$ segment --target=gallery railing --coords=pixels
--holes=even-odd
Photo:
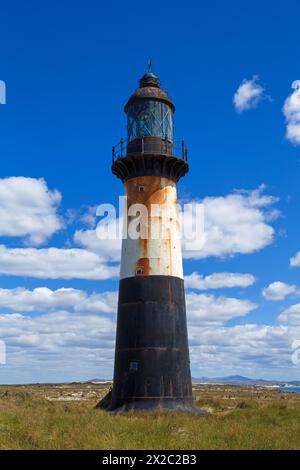
[[[172,142],[166,138],[147,136],[143,136],[129,142],[123,139],[116,145],[112,146],[112,164],[118,159],[126,157],[128,155],[149,154],[153,155],[154,154],[180,158],[187,162],[188,156],[187,148],[183,140],[177,140]]]

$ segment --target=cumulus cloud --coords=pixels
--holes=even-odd
[[[117,309],[117,304],[118,292],[112,292],[108,291],[110,292],[94,293],[90,295],[86,295],[85,298],[74,306],[75,311],[82,312],[93,312],[112,313],[116,313]]]
[[[88,226],[92,228],[95,226],[96,222],[96,218],[97,206],[87,206],[81,215],[79,220],[80,220],[81,223]]]
[[[299,267],[300,265],[300,251],[298,252],[297,252],[295,256],[290,259],[290,266],[293,267]]]
[[[26,316],[17,313],[0,315],[0,323],[1,335],[6,344],[9,363],[2,371],[1,383],[14,382],[19,383],[37,380],[46,382],[53,381],[59,381],[89,379],[96,376],[101,378],[106,377],[110,378],[112,374],[112,368],[115,328],[115,323],[112,318],[91,314],[73,314],[63,311],[58,311],[37,316]]]
[[[300,80],[295,80],[291,86],[294,91],[286,98],[283,108],[283,112],[286,120],[286,138],[291,142],[297,145],[300,145]]]
[[[6,342],[9,361],[6,367],[2,369],[2,382],[19,382],[71,380],[112,377],[115,333],[115,310],[107,316],[104,308],[100,314],[84,309],[84,303],[94,297],[76,289],[62,293],[63,302],[56,291],[45,293],[37,301],[32,290],[28,301],[22,292],[16,306],[23,301],[29,308],[35,303],[38,307],[58,305],[67,307],[73,305],[73,313],[62,310],[37,315],[14,313],[0,315],[1,338]],[[222,375],[237,373],[252,376],[261,376],[290,379],[299,375],[299,370],[291,363],[292,343],[300,337],[300,304],[293,306],[282,313],[279,317],[281,324],[269,325],[249,323],[231,326],[226,325],[227,320],[246,315],[257,306],[248,300],[191,293],[187,295],[188,324],[192,371],[194,377],[207,374]],[[113,309],[116,301],[116,293],[110,292],[103,300],[108,309]],[[8,300],[13,308],[12,295]]]
[[[77,230],[74,235],[74,242],[78,245],[83,247],[92,252],[98,254],[102,258],[113,261],[119,261],[121,253],[121,238],[106,239],[98,236],[98,232],[94,229],[89,229],[85,230]]]
[[[52,290],[46,287],[41,287],[30,290],[19,287],[14,289],[6,289],[0,288],[0,308],[18,311],[27,312],[56,309],[69,308],[79,311],[89,312],[93,311],[97,312],[110,313],[116,311],[117,297],[117,292],[111,292],[93,293],[89,295],[82,290],[71,288],[61,288],[56,290]]]
[[[292,325],[296,325],[300,326],[300,303],[293,305],[286,309],[279,315],[278,319],[284,323],[286,323]],[[299,338],[297,339],[300,339],[300,335]]]
[[[247,287],[253,285],[255,282],[255,278],[252,274],[248,274],[234,273],[226,272],[214,273],[205,277],[194,271],[192,274],[185,276],[185,288],[192,288],[200,290],[215,289],[223,288],[242,287]]]
[[[61,194],[56,190],[49,190],[46,183],[43,179],[39,179],[22,177],[11,177],[0,179],[0,236],[25,237],[27,243],[38,245],[43,243],[62,227],[62,222],[57,213],[57,210],[61,200]]]
[[[273,241],[274,230],[271,224],[279,215],[279,211],[272,206],[279,200],[275,197],[264,193],[266,187],[262,185],[258,188],[251,191],[241,190],[222,197],[207,197],[201,201],[191,200],[187,204],[202,203],[204,208],[204,238],[202,234],[205,243],[199,245],[198,237],[194,242],[182,237],[183,257],[187,259],[200,259],[212,256],[223,258],[240,254],[246,254],[261,250]],[[85,230],[75,231],[74,242],[78,245],[98,255],[104,260],[119,261],[121,252],[121,238],[105,239],[102,234],[91,229]],[[186,225],[183,229],[194,226],[193,212],[191,210],[183,220]],[[119,218],[115,225],[119,226]],[[115,233],[113,226],[111,231]],[[111,224],[115,224],[113,220]]]
[[[293,294],[299,294],[300,291],[298,289],[295,285],[290,285],[280,281],[277,281],[270,284],[262,290],[262,294],[267,300],[271,300],[276,301],[285,299],[288,295]]]
[[[195,323],[208,324],[222,324],[233,318],[247,315],[247,314],[258,306],[249,300],[242,300],[234,298],[220,296],[219,298],[212,295],[198,294],[193,292],[186,295],[186,302],[189,322],[193,324]]]
[[[207,197],[202,200],[204,207],[204,243],[202,248],[194,250],[192,244],[187,245],[183,242],[183,254],[185,258],[199,259],[213,256],[222,258],[239,254],[253,253],[272,243],[274,235],[274,229],[269,223],[278,217],[279,213],[272,206],[277,202],[277,198],[262,193],[266,187],[262,185],[257,189],[253,191],[245,191],[241,190],[223,197]]]
[[[88,293],[80,289],[70,288],[50,289],[45,286],[31,290],[23,288],[9,289],[0,288],[0,323],[1,339],[6,341],[9,363],[3,370],[2,381],[26,381],[77,380],[94,377],[112,377],[117,292]],[[253,325],[225,326],[228,320],[245,316],[258,306],[249,300],[189,292],[186,296],[191,347],[191,355],[194,374],[208,366],[224,371],[224,364],[230,364],[237,369],[242,366],[244,374],[248,367],[264,363],[268,367],[278,364],[279,355],[284,356],[280,363],[287,364],[290,340],[296,337],[295,327],[292,334],[287,323],[277,326]],[[107,279],[118,276],[119,268],[115,265],[120,256],[120,240],[109,242],[100,240],[90,227],[94,225],[93,211],[88,210],[83,222],[88,225],[89,230],[77,230],[73,239],[81,248],[41,248],[33,247],[13,248],[0,245],[0,274],[33,277],[44,279],[79,279],[94,280]],[[241,191],[222,197],[204,199],[205,215],[205,244],[202,250],[188,251],[184,249],[184,257],[198,259],[210,256],[222,257],[257,251],[272,242],[275,230],[269,223],[279,215],[272,207],[277,199],[263,193],[264,187],[251,191]],[[5,190],[0,197],[0,215],[5,216],[7,227],[0,234],[25,237],[27,243],[44,243],[62,224],[56,212],[61,198],[59,193],[50,191],[44,181],[24,178],[23,198],[16,191],[14,207],[10,184],[6,186],[9,204],[5,205]],[[253,275],[236,273],[215,273],[204,277],[194,273],[187,277],[187,285],[195,289],[213,289],[227,287],[246,287],[256,281]],[[7,207],[17,211],[17,206],[22,203],[28,208],[27,218],[20,220],[18,230],[16,218],[7,216]],[[34,187],[35,195],[33,199],[28,195],[29,187]],[[18,179],[19,192],[22,182]],[[28,179],[35,182],[28,185]]]
[[[240,374],[252,377],[259,377],[263,376],[276,379],[286,377],[290,379],[293,373],[298,376],[297,370],[293,370],[293,365],[291,361],[293,331],[286,326],[278,325],[248,324],[230,327],[220,326],[214,327],[190,326],[189,330],[191,363],[194,377],[197,372],[202,375],[208,374],[223,375]]]
[[[263,86],[258,83],[259,77],[254,75],[253,78],[249,80],[244,79],[242,83],[239,86],[233,97],[233,101],[236,111],[240,112],[251,109],[256,107],[261,100],[263,99],[265,90]]]
[[[81,312],[116,313],[117,309],[117,291],[110,291],[98,293],[88,293],[82,290],[71,288],[63,288],[52,290],[46,287],[41,287],[30,290],[20,287],[13,289],[0,289],[0,309],[5,310],[12,310],[20,312],[29,312],[54,311],[58,309],[68,309],[74,312]],[[244,316],[257,306],[248,300],[243,300],[221,296],[217,297],[212,295],[198,294],[190,291],[186,297],[189,320],[194,320],[209,323],[222,323],[237,316]]]
[[[93,315],[75,315],[65,311],[56,311],[58,312],[48,313],[38,316],[25,316],[21,314],[10,314],[0,315],[1,331],[9,346],[25,347],[29,344],[39,350],[60,351],[62,347],[84,346],[89,349],[112,346],[115,329],[114,321],[108,317]]]
[[[19,382],[37,380],[41,381],[58,380],[79,380],[95,377],[112,377],[115,333],[116,292],[100,294],[98,300],[96,294],[88,295],[84,292],[73,289],[60,289],[56,291],[34,289],[33,291],[18,290],[3,290],[0,297],[0,306],[19,307],[27,309],[46,308],[51,309],[55,306],[66,308],[73,306],[73,312],[61,310],[35,315],[16,313],[0,315],[0,323],[1,337],[6,342],[9,359],[9,367],[3,371],[2,380]],[[195,346],[207,341],[206,334],[199,331],[195,340],[195,328],[201,328],[205,330],[211,326],[215,336],[217,328],[230,318],[245,314],[255,306],[248,301],[210,296],[187,295],[188,312],[188,319],[192,332],[192,341]],[[101,299],[105,306],[99,307],[96,301]],[[104,312],[96,315],[96,310]],[[111,315],[104,315],[108,312],[113,311]]]
[[[9,363],[2,371],[2,382],[25,382],[39,381],[78,380],[94,378],[112,378],[115,330],[115,322],[113,317],[101,316],[93,314],[72,314],[62,311],[35,316],[16,314],[0,314],[1,337],[6,341]],[[291,362],[292,342],[299,337],[300,329],[299,323],[290,326],[286,323],[282,325],[247,324],[231,326],[225,326],[223,322],[242,313],[249,308],[227,299],[223,305],[218,297],[215,306],[212,298],[195,302],[195,313],[193,305],[189,305],[188,322],[192,372],[194,377],[207,374],[222,375],[237,373],[253,376],[264,375],[276,378],[291,377],[294,371],[296,378],[298,373]],[[203,304],[200,314],[197,314],[199,304]],[[210,311],[214,321],[209,321]],[[224,307],[227,313],[223,313]]]
[[[69,249],[49,248],[9,248],[0,244],[0,275],[8,275],[32,277],[46,279],[83,279],[96,280],[107,279],[119,276],[119,267],[110,265],[98,255],[83,249],[73,248]]]

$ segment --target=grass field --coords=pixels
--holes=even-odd
[[[109,384],[70,384],[62,385],[0,386],[0,449],[165,449],[300,449],[300,395],[286,393],[263,388],[205,385],[195,386],[194,391],[197,398],[197,404],[210,412],[209,416],[204,418],[180,413],[164,413],[111,415],[94,407],[109,388]]]

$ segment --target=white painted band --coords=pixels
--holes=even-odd
[[[183,272],[179,220],[176,185],[174,181],[166,178],[154,176],[132,178],[124,184],[127,198],[127,209],[123,217],[127,222],[127,237],[123,239],[122,245],[121,268],[121,279],[141,275],[156,275],[175,276],[183,279]],[[133,239],[130,232],[131,224],[135,224],[137,220],[136,204],[142,204],[147,210],[147,215],[140,218],[140,233],[147,238]]]

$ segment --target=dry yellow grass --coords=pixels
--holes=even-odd
[[[300,396],[261,389],[219,386],[197,386],[194,393],[202,397],[197,403],[212,413],[205,418],[179,413],[164,413],[111,415],[94,407],[106,390],[108,386],[81,384],[69,384],[71,385],[42,386],[0,387],[0,449],[179,449],[300,449]]]

